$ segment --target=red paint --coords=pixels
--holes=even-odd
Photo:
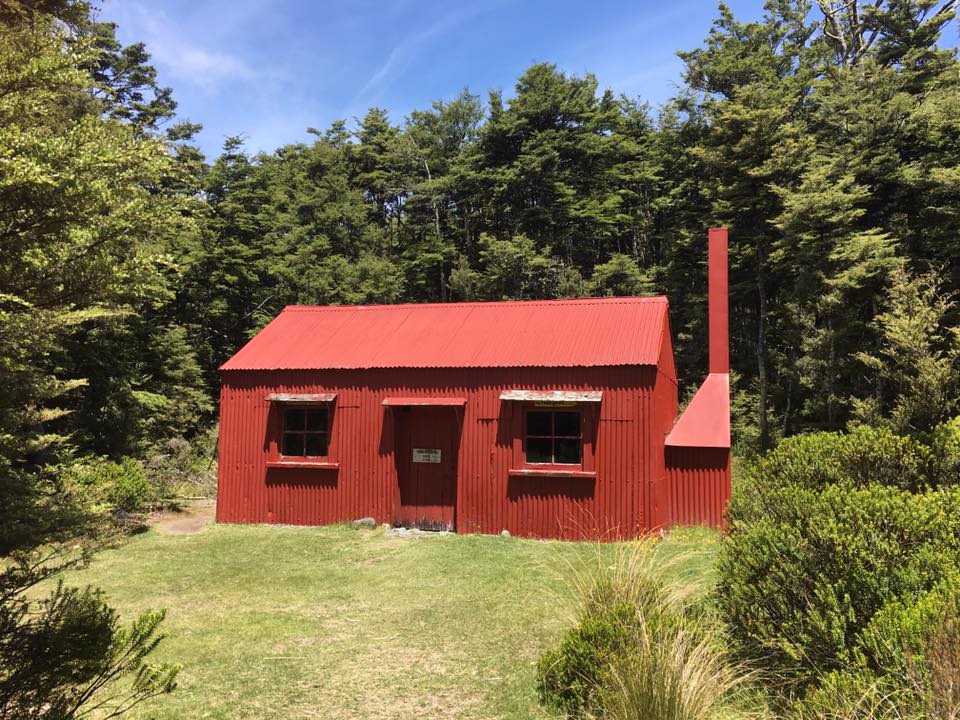
[[[728,320],[728,268],[727,229],[714,228],[709,230],[709,251],[708,286],[710,373],[665,440],[666,475],[664,524],[707,524],[721,527],[723,523],[723,513],[731,494]]]
[[[220,368],[224,370],[311,369],[543,367],[588,367],[656,364],[660,348],[660,330],[667,312],[666,297],[641,298],[590,298],[573,300],[377,306],[288,307]]]
[[[724,511],[731,495],[730,471],[730,452],[724,448],[666,447],[666,456],[669,473],[670,490],[667,513],[667,525],[709,525],[717,527],[724,527]]]
[[[677,382],[665,298],[607,298],[560,301],[287,309],[221,368],[221,423],[217,518],[221,522],[319,525],[371,516],[379,521],[476,532],[560,538],[624,538],[680,522],[720,523],[729,492],[729,392],[726,372],[712,373],[676,426]],[[550,458],[569,462],[528,463],[524,446],[525,414],[539,403],[545,408],[572,408],[580,413],[580,462],[553,449]],[[283,408],[292,403],[325,403],[330,412],[329,444],[324,457],[286,458],[279,453]],[[711,368],[727,368],[726,271],[725,231],[711,231],[710,308]],[[414,448],[426,451],[439,452],[440,463],[414,462]]]
[[[711,373],[701,386],[666,439],[666,446],[702,447],[707,448],[730,448],[729,375]]]
[[[400,492],[397,459],[397,417],[404,409],[382,406],[385,397],[422,397],[434,393],[467,399],[463,408],[412,408],[408,412],[434,411],[446,414],[448,428],[457,433],[454,521],[457,532],[498,533],[505,528],[515,535],[561,538],[630,537],[647,528],[648,479],[663,466],[663,437],[675,414],[675,399],[660,391],[660,404],[656,400],[658,382],[675,387],[675,377],[665,377],[654,366],[590,368],[403,369],[308,371],[226,371],[222,372],[220,465],[217,515],[220,522],[255,523],[326,524],[370,516],[391,523]],[[522,462],[522,415],[526,402],[500,400],[500,393],[512,387],[559,390],[604,390],[602,403],[586,402],[578,406],[590,422],[585,428],[583,476],[568,477],[563,471],[511,476],[511,470],[536,470]],[[271,405],[265,398],[270,392],[336,393],[327,461],[339,468],[268,468]],[[455,416],[462,422],[456,431]]]
[[[439,530],[453,530],[456,493],[457,452],[460,434],[460,413],[446,408],[411,407],[394,412],[395,456],[399,491],[396,497],[391,521],[393,525]],[[439,462],[422,461],[425,454],[438,456]]]
[[[729,362],[728,301],[728,236],[726,228],[710,228],[708,235],[708,307],[709,329],[709,372],[728,374],[730,370]]]

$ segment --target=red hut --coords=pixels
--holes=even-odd
[[[287,308],[221,368],[221,433],[217,518],[219,522],[323,524],[371,516],[380,522],[420,528],[564,538],[629,536],[677,522],[720,522],[729,487],[729,421],[725,361],[714,366],[714,344],[726,354],[726,235],[711,231],[711,375],[676,427],[677,387],[666,297],[602,298],[550,301]]]

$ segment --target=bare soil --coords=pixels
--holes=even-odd
[[[149,524],[162,533],[172,535],[192,535],[200,532],[208,525],[214,522],[216,505],[214,500],[200,500],[193,502],[179,511],[160,513],[152,517]]]

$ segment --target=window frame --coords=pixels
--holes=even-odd
[[[512,449],[508,476],[596,477],[595,448],[600,415],[600,403],[587,401],[583,402],[570,401],[559,406],[553,401],[521,401],[511,400],[509,404],[507,419]],[[581,462],[577,464],[535,463],[528,463],[526,457],[526,416],[528,411],[561,410],[575,411],[580,412]]]
[[[339,470],[337,432],[337,393],[298,394],[275,392],[267,395],[265,399],[269,407],[266,420],[265,435],[263,443],[267,481],[271,479],[270,471],[274,469],[285,469],[294,468],[324,470]],[[326,455],[322,456],[286,455],[282,454],[285,416],[286,409],[325,409],[327,413],[327,440]]]
[[[583,467],[584,451],[584,411],[579,407],[538,407],[534,404],[523,409],[523,442],[522,447],[524,465],[534,467],[565,467],[573,469]],[[528,444],[531,439],[540,440],[549,439],[551,444],[550,461],[530,461]],[[557,440],[577,440],[578,448],[578,459],[574,462],[562,462],[557,460]],[[556,416],[561,413],[577,414],[578,420],[578,433],[574,435],[558,434]],[[532,413],[542,413],[550,416],[551,434],[530,434],[529,429],[529,418]]]
[[[277,457],[282,461],[288,459],[293,461],[310,462],[316,462],[324,460],[330,457],[330,447],[332,432],[332,418],[333,414],[329,403],[291,403],[282,405],[280,409],[279,430],[277,442]],[[304,453],[297,455],[285,454],[284,449],[287,434],[303,436]],[[315,455],[306,455],[306,438],[311,435],[324,437],[323,454]],[[325,429],[314,431],[307,429],[309,413],[319,411],[325,414]],[[291,412],[301,411],[304,413],[303,430],[291,430],[287,428],[287,415]]]

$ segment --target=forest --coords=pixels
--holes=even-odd
[[[960,96],[955,0],[767,0],[762,20],[742,23],[722,3],[701,46],[678,50],[685,67],[675,98],[659,107],[605,90],[602,78],[567,74],[551,64],[533,64],[508,92],[465,89],[395,122],[385,107],[309,131],[313,140],[253,154],[240,135],[227,139],[219,156],[207,159],[192,142],[204,118],[178,118],[175,90],[160,84],[147,45],[119,43],[114,25],[83,0],[7,0],[0,7],[0,552],[8,561],[2,574],[0,717],[70,717],[121,672],[134,673],[133,693],[145,696],[171,688],[177,669],[147,663],[162,614],[146,615],[125,631],[97,592],[61,588],[45,608],[62,619],[90,610],[88,644],[77,648],[73,681],[35,647],[50,645],[50,626],[32,626],[26,589],[86,560],[69,547],[78,535],[99,548],[116,529],[104,529],[103,507],[137,510],[177,466],[207,463],[214,441],[219,365],[288,304],[366,304],[661,294],[668,296],[683,396],[695,389],[707,367],[705,237],[708,226],[729,227],[734,431],[737,455],[752,459],[796,435],[870,427],[928,443],[960,409]]]

